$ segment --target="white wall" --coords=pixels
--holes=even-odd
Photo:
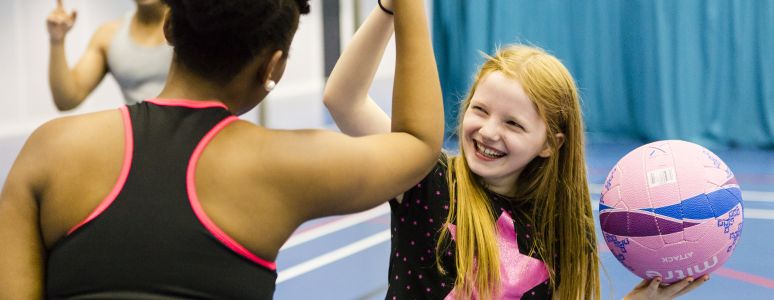
[[[114,108],[122,104],[122,97],[115,81],[109,74],[79,108],[67,113],[58,112],[53,104],[47,82],[47,70],[49,46],[45,23],[45,18],[55,6],[54,0],[1,0],[0,5],[0,39],[9,46],[0,48],[0,90],[4,92],[0,100],[0,144],[7,138],[24,137],[45,121],[61,116]],[[324,79],[322,11],[321,1],[310,1],[312,8],[311,13],[303,17],[291,48],[291,55],[285,75],[275,91],[259,107],[241,117],[274,128],[335,128],[321,101]],[[120,18],[135,6],[133,1],[64,0],[66,9],[78,10],[78,18],[66,41],[66,51],[69,64],[74,65],[85,49],[95,29],[107,21]],[[379,105],[389,112],[391,105],[391,87],[395,58],[394,39],[386,51],[372,89],[372,95]],[[356,29],[356,14],[359,13],[361,22],[376,6],[376,0],[340,0],[342,50]],[[431,1],[427,0],[428,8]]]
[[[108,75],[98,87],[79,108],[67,113],[59,113],[53,104],[47,82],[47,70],[49,47],[45,23],[45,18],[55,5],[55,1],[41,0],[1,0],[0,5],[0,39],[6,42],[7,47],[0,47],[0,88],[3,92],[0,102],[0,144],[4,139],[27,135],[35,128],[46,121],[59,116],[114,108],[122,104],[122,97],[115,81]],[[323,74],[322,13],[319,1],[312,1],[312,14],[303,17],[291,50],[291,57],[284,77],[273,94],[267,100],[266,125],[289,127],[321,127],[324,116],[321,100],[321,94],[324,82]],[[66,8],[78,10],[78,18],[66,41],[66,51],[69,64],[74,65],[87,46],[93,32],[104,22],[121,17],[135,6],[133,1],[64,0]],[[257,121],[258,109],[245,115],[245,119]],[[269,112],[275,110],[294,110],[294,114],[274,114]]]
[[[0,47],[0,126],[0,186],[24,140],[39,125],[51,119],[61,116],[115,108],[122,105],[122,96],[113,78],[108,75],[79,108],[67,113],[59,113],[53,104],[47,82],[47,70],[49,46],[45,23],[46,17],[55,6],[55,0],[0,0],[0,41],[4,41],[4,47]],[[313,12],[303,17],[291,48],[290,58],[284,77],[275,90],[259,107],[241,117],[272,128],[294,129],[299,128],[319,128],[336,129],[322,102],[322,92],[324,87],[322,17],[321,1],[310,1]],[[73,65],[85,49],[95,29],[108,20],[120,18],[135,6],[132,0],[64,0],[66,8],[78,10],[78,19],[65,44],[69,64]],[[392,79],[394,69],[395,55],[394,41],[389,45],[371,90],[372,97],[389,113],[391,106]],[[376,0],[341,0],[341,22],[342,50],[355,31],[355,11],[359,11],[361,22],[376,6]]]
[[[255,109],[241,117],[258,122],[265,126],[273,128],[295,129],[302,128],[324,128],[324,117],[325,111],[322,101],[322,93],[324,85],[324,78],[323,27],[322,4],[318,1],[310,1],[311,7],[311,13],[301,17],[299,26],[290,49],[288,64],[282,79],[278,84],[275,90]]]
[[[7,47],[0,48],[0,85],[3,95],[0,99],[0,138],[8,136],[24,135],[43,122],[59,115],[52,102],[47,82],[47,67],[49,46],[45,23],[46,17],[55,5],[55,1],[29,0],[2,0],[0,4],[0,39],[6,42]],[[66,8],[75,8],[78,12],[78,19],[66,42],[68,60],[73,64],[86,47],[92,33],[101,23],[121,16],[134,5],[132,1],[102,1],[70,0],[65,2]],[[116,85],[111,78],[103,83],[77,112],[91,111],[120,105],[121,97]]]
[[[265,110],[255,113],[264,117],[264,125],[268,127],[292,129],[303,128],[315,128],[336,129],[334,122],[322,104],[322,91],[324,87],[324,79],[322,75],[324,71],[322,35],[322,21],[320,1],[311,1],[312,7],[312,16],[306,16],[302,18],[301,24],[291,49],[291,57],[283,80],[278,87],[257,110]],[[340,25],[341,47],[342,51],[353,35],[358,25],[357,18],[361,22],[377,7],[376,0],[340,0]],[[394,38],[392,39],[385,52],[384,57],[377,72],[371,90],[371,95],[380,107],[384,109],[389,113],[391,109],[392,80],[394,72],[395,54]],[[429,0],[425,2],[429,5]]]
[[[55,6],[55,0],[0,0],[0,41],[4,42],[0,50],[0,141],[0,188],[3,183],[12,163],[27,137],[33,130],[46,121],[60,116],[115,108],[123,104],[123,98],[114,79],[108,75],[79,108],[67,113],[61,113],[56,110],[48,87],[47,76],[49,45],[45,22],[46,17]],[[318,1],[312,1],[312,14],[303,17],[291,50],[291,57],[283,80],[265,103],[266,125],[279,128],[324,127],[324,110],[321,99],[324,82],[323,74],[322,13]],[[78,10],[78,18],[66,41],[66,50],[69,64],[73,65],[86,48],[93,32],[104,22],[121,17],[135,6],[133,0],[64,0],[65,8]],[[258,109],[243,115],[244,119],[258,122]]]

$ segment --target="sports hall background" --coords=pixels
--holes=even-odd
[[[497,46],[517,42],[540,46],[560,58],[575,76],[582,94],[588,141],[588,168],[593,200],[597,202],[601,182],[618,159],[641,144],[659,139],[685,139],[712,149],[734,170],[745,197],[745,224],[742,237],[732,258],[701,288],[685,297],[689,299],[723,299],[733,297],[749,299],[774,299],[774,247],[769,230],[774,229],[774,0],[593,0],[581,1],[559,0],[428,0],[435,49],[447,107],[447,132],[454,130],[455,106],[464,95],[484,52],[491,53]],[[365,213],[314,220],[302,226],[277,258],[280,273],[276,299],[381,299],[385,291],[389,245],[389,210],[382,205]],[[47,86],[48,41],[44,19],[56,2],[45,0],[0,0],[0,37],[5,46],[0,48],[0,153],[0,180],[4,181],[13,160],[30,131],[47,120],[67,114],[56,111]],[[336,128],[320,102],[326,74],[357,26],[375,5],[375,0],[312,0],[312,14],[303,18],[291,50],[291,58],[283,80],[265,103],[242,117],[275,128]],[[78,9],[78,20],[65,45],[72,65],[85,48],[93,30],[106,21],[120,17],[134,5],[131,1],[65,0],[66,7]],[[601,243],[603,299],[619,299],[640,280],[618,263]],[[107,78],[81,107],[68,114],[115,108],[123,102],[113,78]],[[388,49],[371,91],[380,105],[389,110],[394,49]],[[448,147],[456,147],[450,134]]]

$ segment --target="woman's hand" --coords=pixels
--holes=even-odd
[[[62,42],[67,34],[74,24],[77,16],[77,12],[73,10],[72,12],[68,13],[64,8],[62,0],[57,0],[57,7],[47,16],[47,28],[52,42]]]
[[[685,294],[695,289],[700,286],[709,279],[709,275],[705,275],[696,280],[691,277],[688,277],[680,281],[667,285],[661,285],[661,278],[657,277],[650,280],[644,280],[637,285],[631,292],[624,297],[624,299],[629,300],[648,299],[646,300],[661,299],[671,299]]]

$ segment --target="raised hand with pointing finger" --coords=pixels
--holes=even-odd
[[[47,16],[47,28],[52,42],[59,42],[63,41],[66,35],[73,26],[77,17],[77,11],[73,10],[68,13],[64,7],[62,0],[57,0],[57,7]]]
[[[49,85],[54,103],[59,111],[71,110],[79,106],[103,80],[106,74],[110,73],[120,87],[125,103],[132,104],[158,95],[165,81],[172,57],[172,50],[163,38],[163,23],[168,7],[159,0],[135,0],[136,8],[126,13],[123,18],[104,23],[94,32],[85,51],[73,66],[68,63],[64,41],[66,36],[75,23],[77,14],[74,10],[68,11],[63,4],[63,0],[57,0],[55,9],[47,16],[47,27],[50,37]]]

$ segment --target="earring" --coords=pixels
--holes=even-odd
[[[267,92],[271,92],[276,86],[276,82],[272,80],[267,80],[264,85],[264,87]]]

